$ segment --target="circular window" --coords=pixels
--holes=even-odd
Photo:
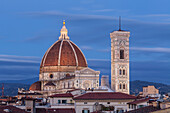
[[[51,75],[48,77],[53,78],[53,74],[49,74]]]

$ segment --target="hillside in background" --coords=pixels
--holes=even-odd
[[[163,84],[161,83],[149,82],[145,81],[135,80],[136,81],[131,81],[130,84],[130,93],[133,94],[137,94],[142,91],[144,86],[153,85],[158,89],[159,89],[159,93],[164,94],[168,93],[169,91],[170,93],[170,85]]]
[[[5,87],[4,91],[6,96],[7,95],[13,96],[17,95],[18,88],[20,88],[29,89],[30,85],[35,82],[38,81],[38,77],[35,78],[23,80],[14,80],[4,81],[0,81],[0,86],[1,88],[2,86],[1,82],[2,83],[4,83],[4,89]],[[149,82],[145,81],[135,80],[136,81],[131,81],[130,84],[130,93],[133,94],[138,94],[141,90],[142,92],[142,87],[150,85],[153,85],[160,90],[160,93],[163,94],[170,92],[170,85],[163,84],[161,83]],[[0,94],[1,96],[2,92],[0,89]]]

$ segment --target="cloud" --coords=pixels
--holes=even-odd
[[[109,49],[99,49],[96,51],[103,52],[111,52],[111,51],[110,47]]]
[[[155,52],[157,52],[170,53],[170,48],[163,48],[159,47],[155,48],[150,48],[136,47],[132,47],[129,49],[133,50],[142,51]]]
[[[106,12],[117,11],[114,9],[101,9],[97,10],[93,10],[93,12]]]
[[[170,17],[170,14],[151,14],[147,15],[138,15],[132,17]]]
[[[83,50],[92,50],[94,49],[90,46],[81,46],[79,47]]]
[[[102,19],[111,20],[116,19],[114,17],[101,15],[96,15],[82,14],[72,14],[59,11],[46,11],[42,12],[36,11],[38,12],[32,12],[18,13],[21,14],[32,16],[62,16],[66,18],[79,19]]]
[[[10,55],[0,55],[0,61],[13,62],[19,62],[32,63],[39,63],[40,62],[40,58],[39,57],[31,56],[24,56]]]
[[[0,57],[1,58],[14,58],[27,59],[39,59],[39,57],[33,56],[23,56],[11,55],[5,55],[1,54]]]

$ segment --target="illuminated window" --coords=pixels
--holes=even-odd
[[[124,50],[120,50],[120,59],[124,59]]]

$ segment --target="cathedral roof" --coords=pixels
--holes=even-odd
[[[49,81],[49,82],[44,85],[46,86],[57,86],[51,81]]]
[[[30,86],[29,90],[34,91],[40,91],[41,89],[41,83],[42,82],[38,81],[34,83]]]
[[[62,28],[60,32],[61,32],[61,36],[60,36],[58,41],[57,41],[48,49],[43,57],[42,62],[41,60],[41,65],[40,65],[41,67],[50,66],[68,66],[83,67],[87,67],[87,63],[86,59],[84,55],[78,46],[73,43],[69,38],[67,34],[67,30],[65,26],[65,23],[64,23]]]

